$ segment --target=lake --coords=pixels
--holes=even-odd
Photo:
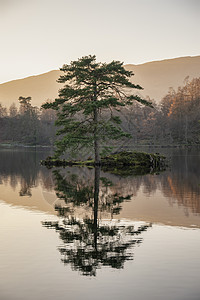
[[[0,150],[0,295],[1,300],[64,299],[93,299],[176,300],[200,300],[200,258],[200,152],[196,149],[162,149],[158,152],[168,155],[169,165],[166,171],[154,174],[121,176],[103,172],[99,169],[78,168],[50,169],[40,166],[40,160],[45,158],[49,153],[37,150],[9,150]]]

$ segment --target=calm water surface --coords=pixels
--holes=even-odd
[[[0,296],[0,300],[27,299],[102,299],[169,300],[200,300],[200,262],[199,258],[200,242],[200,152],[196,150],[175,150],[166,151],[170,160],[170,169],[159,174],[149,174],[141,176],[122,176],[84,168],[70,168],[49,170],[39,165],[39,161],[49,154],[37,151],[20,151],[0,150]]]

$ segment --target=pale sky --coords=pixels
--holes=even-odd
[[[0,75],[0,83],[46,72],[60,67],[64,64],[88,54],[96,55],[98,61],[107,62],[114,60],[119,60],[125,63],[138,64],[151,61],[184,56],[193,56],[200,55],[200,38],[199,34],[200,24],[200,0],[0,0],[0,64],[1,68]]]

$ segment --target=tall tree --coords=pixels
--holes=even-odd
[[[18,100],[20,104],[20,114],[24,114],[26,113],[30,114],[31,110],[31,97],[26,97],[20,96]]]
[[[17,115],[18,111],[15,103],[12,103],[9,109],[9,115],[11,118],[15,118]]]
[[[64,153],[69,147],[73,152],[86,147],[93,147],[95,156],[95,162],[98,166],[100,162],[100,149],[107,149],[106,142],[111,139],[115,140],[130,136],[120,128],[120,117],[113,114],[113,109],[118,109],[123,106],[131,105],[135,100],[145,105],[151,105],[151,103],[140,98],[139,96],[131,94],[132,89],[143,89],[138,85],[133,84],[129,80],[133,73],[124,69],[123,63],[116,61],[109,63],[96,63],[96,56],[88,56],[80,58],[76,61],[72,61],[70,65],[64,65],[61,69],[65,74],[59,77],[58,82],[66,84],[59,92],[59,97],[54,102],[44,104],[42,108],[52,108],[58,110],[58,117],[56,123],[56,125],[62,128],[56,133],[62,137],[56,143],[57,149],[55,155],[58,157]]]
[[[31,104],[31,97],[24,97],[20,96],[18,100],[19,100],[20,106],[19,110],[20,114],[20,119],[19,117],[21,132],[21,141],[25,143],[29,143],[35,145],[38,143],[39,127],[39,111],[37,107],[33,107]]]
[[[4,108],[0,102],[0,104],[0,118],[5,118],[7,115],[7,110],[5,106]]]

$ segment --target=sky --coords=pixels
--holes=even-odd
[[[200,55],[200,40],[199,36],[200,20],[200,0],[0,0],[0,83],[43,73],[59,68],[64,64],[68,64],[72,61],[87,55],[96,55],[98,61],[107,62],[118,60],[128,64],[139,64],[152,61],[187,56],[195,56]]]

